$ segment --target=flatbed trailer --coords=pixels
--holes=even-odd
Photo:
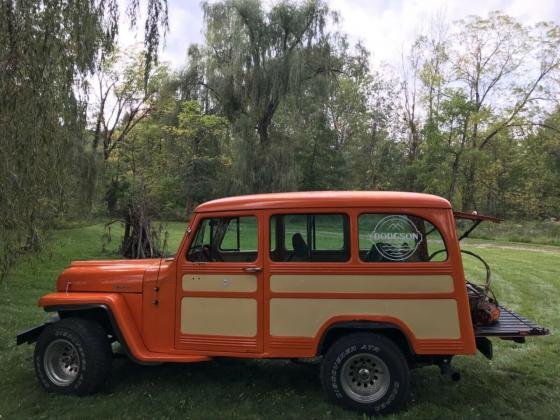
[[[500,312],[500,317],[496,322],[490,325],[475,327],[475,337],[493,337],[520,342],[524,342],[526,336],[545,336],[550,334],[549,329],[539,326],[533,322],[517,314],[511,310],[499,304]]]

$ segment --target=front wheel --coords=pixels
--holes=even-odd
[[[34,364],[37,377],[42,385],[47,391],[63,394],[86,395],[97,391],[105,382],[110,371],[112,359],[111,348],[106,333],[100,325],[88,320],[77,318],[67,318],[52,324],[44,330],[38,339],[34,354]]]
[[[409,371],[407,362],[400,349],[390,340],[383,336],[370,333],[359,333],[346,336],[340,339],[331,346],[324,358],[321,370],[321,376],[323,387],[329,399],[349,409],[372,415],[393,412],[403,405],[408,396],[409,386]]]

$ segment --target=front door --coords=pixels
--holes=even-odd
[[[262,269],[262,256],[259,249],[261,231],[257,214],[234,213],[226,215],[198,214],[183,255],[179,256],[177,305],[176,348],[219,354],[254,352],[262,351]]]

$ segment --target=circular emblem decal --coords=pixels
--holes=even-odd
[[[402,261],[407,259],[414,254],[418,246],[422,240],[422,235],[415,225],[410,221],[408,217],[399,215],[392,215],[382,218],[376,225],[370,237],[371,242],[373,243],[380,254],[387,259],[393,261]]]

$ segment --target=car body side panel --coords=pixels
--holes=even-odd
[[[259,211],[263,227],[260,251],[264,275],[259,285],[259,316],[262,320],[262,327],[255,339],[264,343],[263,350],[249,355],[230,351],[224,346],[219,348],[210,343],[231,341],[232,337],[218,334],[207,337],[208,345],[192,351],[197,354],[246,357],[308,357],[316,355],[323,335],[329,328],[339,322],[362,320],[387,323],[401,330],[406,336],[414,353],[424,355],[474,354],[476,349],[460,255],[451,208],[401,208],[397,207],[329,208],[308,206],[303,208]],[[425,218],[439,229],[446,243],[448,255],[447,261],[430,263],[366,263],[359,260],[357,218],[361,213],[380,212],[411,214]],[[273,262],[268,255],[269,234],[267,221],[271,215],[281,213],[333,213],[347,213],[350,220],[352,254],[349,261],[329,263]],[[185,255],[191,239],[185,238],[177,255],[178,265]],[[195,231],[198,221],[209,213],[195,213],[192,223]],[[206,292],[206,297],[225,298],[224,292]],[[202,340],[204,336],[193,337],[185,335],[181,341]],[[176,335],[181,326],[179,315],[176,321]],[[200,275],[207,274],[207,268],[201,266]],[[182,275],[177,282],[178,287],[184,285]],[[241,336],[234,339],[244,343],[247,339]],[[342,287],[336,283],[344,279],[348,280]],[[226,216],[231,213],[225,212],[211,214]],[[360,304],[360,309],[352,305],[352,300]],[[198,276],[193,271],[190,276]]]
[[[121,295],[125,301],[132,318],[134,319],[134,323],[137,331],[141,331],[142,323],[142,294],[136,293],[123,293],[119,295]]]
[[[175,278],[176,272],[176,264],[174,259],[161,260],[161,267],[157,266],[146,271],[143,285],[142,306],[142,335],[146,346],[150,351],[157,352],[167,352],[174,347],[175,298],[176,288]]]

